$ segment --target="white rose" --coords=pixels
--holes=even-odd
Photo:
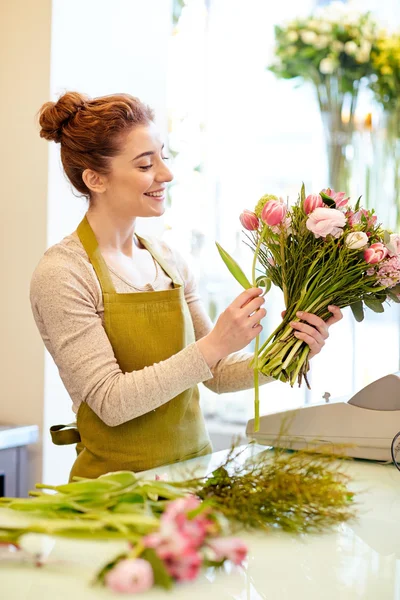
[[[326,36],[322,35],[318,37],[317,38],[314,44],[317,49],[323,49],[328,47],[330,39]]]
[[[289,31],[286,36],[288,40],[288,41],[292,43],[297,41],[299,36],[298,37],[298,33],[295,31]]]
[[[337,66],[337,65],[336,61],[332,58],[327,57],[322,60],[321,61],[319,67],[320,72],[327,75],[332,74],[335,70]]]
[[[363,40],[362,43],[361,41],[360,50],[366,54],[370,55],[371,50],[372,46],[370,42]]]
[[[317,38],[318,37],[316,33],[312,31],[304,31],[300,34],[302,41],[306,44],[310,44],[310,45],[314,44],[314,43]]]
[[[359,49],[356,43],[352,41],[349,41],[345,43],[344,47],[344,51],[349,55],[354,55]]]
[[[339,53],[340,52],[342,52],[344,48],[344,44],[338,40],[334,40],[331,45],[332,50]]]
[[[317,29],[318,29],[320,33],[330,33],[332,30],[332,26],[330,23],[323,21],[322,20],[319,24]]]
[[[360,249],[364,247],[368,244],[368,237],[365,232],[353,232],[348,234],[345,239],[345,245],[350,249]]]

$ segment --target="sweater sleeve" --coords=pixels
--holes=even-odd
[[[241,351],[229,355],[218,362],[211,370],[213,377],[203,382],[206,387],[218,394],[239,391],[252,388],[254,385],[254,372],[250,364],[254,354]],[[200,339],[209,333],[213,329],[213,324],[207,313],[198,293],[196,281],[194,276],[183,257],[175,251],[174,253],[175,261],[185,285],[185,297],[189,307],[195,331],[196,340]],[[265,376],[259,373],[259,384],[262,385],[274,381],[273,377]]]
[[[34,272],[31,283],[30,296],[33,315],[46,347],[56,363],[62,380],[77,410],[81,401],[85,401],[104,423],[110,426],[116,426],[156,409],[193,385],[211,378],[212,374],[196,344],[192,344],[168,359],[136,371],[123,373],[119,366],[97,310],[98,301],[96,288],[88,266],[79,255],[66,249],[48,250]]]

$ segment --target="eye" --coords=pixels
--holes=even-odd
[[[162,157],[163,160],[169,160],[170,157]]]
[[[144,171],[146,171],[150,169],[153,165],[151,164],[152,165],[143,166],[139,166],[139,170],[140,169]]]

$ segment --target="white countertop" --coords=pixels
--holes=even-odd
[[[391,465],[383,465],[362,461],[346,462],[343,466],[354,479],[351,488],[357,492],[358,520],[350,524],[342,524],[329,533],[296,537],[280,532],[240,535],[249,544],[249,555],[246,567],[231,567],[217,573],[214,569],[205,570],[195,582],[176,586],[169,592],[156,588],[138,597],[150,600],[168,599],[179,600],[217,599],[254,600],[400,600],[400,473]],[[58,539],[50,556],[53,562],[42,569],[28,565],[0,564],[0,599],[5,600],[103,600],[125,598],[103,588],[90,586],[90,581],[98,568],[119,552],[123,544],[115,543],[86,542]],[[148,472],[168,473],[175,478],[185,469],[196,467],[198,474],[210,472],[222,462],[227,452],[223,451],[208,456]]]

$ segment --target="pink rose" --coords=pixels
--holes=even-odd
[[[145,560],[138,558],[136,559],[126,559],[122,560],[118,563],[106,574],[105,579],[106,586],[116,592],[133,594],[143,592],[151,588],[154,582],[154,577],[151,565]]]
[[[320,195],[319,194],[315,194],[313,195],[309,195],[304,201],[304,210],[306,214],[313,212],[316,208],[324,206],[323,201]]]
[[[306,227],[314,234],[316,238],[325,237],[330,234],[334,237],[339,237],[343,232],[342,228],[346,224],[346,219],[343,213],[339,210],[322,207],[318,207],[310,214],[306,222]]]
[[[375,264],[381,261],[386,257],[388,253],[388,249],[380,242],[378,242],[373,244],[364,251],[364,260],[369,264]]]
[[[257,230],[259,226],[259,220],[255,213],[246,209],[241,213],[241,214],[239,218],[242,225],[245,229],[250,231],[255,230]]]
[[[263,222],[270,226],[275,226],[282,223],[286,213],[286,208],[285,203],[273,200],[271,200],[266,202],[264,206],[261,214],[261,218]]]
[[[214,551],[214,560],[219,561],[226,559],[232,561],[234,564],[239,565],[244,561],[248,553],[248,549],[245,543],[240,538],[230,537],[225,538],[219,538],[213,539],[208,542],[208,546]]]

